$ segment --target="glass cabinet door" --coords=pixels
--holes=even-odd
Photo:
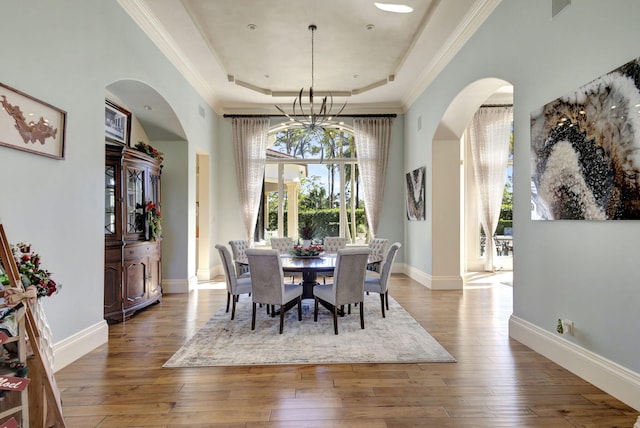
[[[105,235],[112,235],[116,234],[116,176],[115,178],[116,168],[112,165],[107,165],[105,168],[105,229],[104,231]]]
[[[145,219],[144,194],[144,171],[142,170],[131,168],[127,168],[126,179],[126,188],[127,208],[126,217],[127,225],[126,229],[127,233],[142,233],[145,229]]]

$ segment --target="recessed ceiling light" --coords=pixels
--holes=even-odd
[[[398,13],[409,13],[413,12],[413,8],[407,5],[403,4],[378,3],[377,2],[373,4],[379,9],[387,12]]]

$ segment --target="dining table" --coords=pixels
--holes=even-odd
[[[282,267],[284,272],[296,272],[301,273],[303,290],[302,299],[313,299],[313,287],[318,284],[318,273],[334,273],[337,257],[337,253],[321,253],[320,255],[314,256],[298,256],[287,254],[281,254]],[[382,262],[384,257],[378,254],[370,254],[367,263],[368,265]],[[239,257],[236,261],[241,264],[248,264],[248,259],[246,257]]]

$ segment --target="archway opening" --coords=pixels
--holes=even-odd
[[[433,248],[434,248],[432,285],[432,289],[463,289],[465,275],[483,270],[479,268],[482,260],[478,210],[473,191],[474,185],[473,173],[469,149],[464,143],[464,134],[476,111],[483,105],[513,104],[513,88],[509,82],[495,78],[480,79],[468,85],[453,99],[443,116],[434,136],[432,148],[433,169],[432,176],[432,183],[448,183],[448,186],[433,186],[432,205],[439,208],[433,210]]]

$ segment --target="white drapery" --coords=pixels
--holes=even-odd
[[[252,243],[261,200],[265,166],[266,149],[269,127],[269,118],[233,118],[232,122],[233,132],[233,141],[235,157],[237,181],[243,220],[247,235],[247,240]]]
[[[363,188],[363,198],[370,232],[370,239],[376,237],[380,213],[382,207],[391,133],[391,118],[354,118],[355,141],[360,175]]]
[[[473,117],[469,130],[469,136],[471,147],[473,166],[478,191],[481,223],[486,235],[485,271],[495,271],[496,245],[493,237],[498,224],[506,177],[513,112],[512,107],[501,107],[481,107]]]

